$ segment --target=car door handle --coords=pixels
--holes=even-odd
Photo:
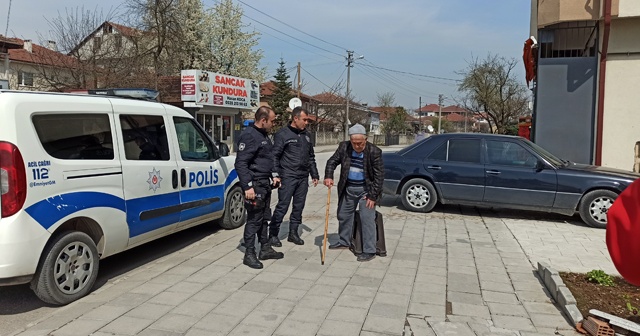
[[[427,166],[428,169],[440,170],[442,169],[441,166],[435,165],[430,165],[432,166]]]
[[[172,185],[173,189],[177,189],[178,187],[178,174],[177,170],[173,170],[172,173]]]
[[[185,169],[181,169],[180,175],[181,181],[181,187],[183,187],[183,189],[186,185],[186,171]]]
[[[500,171],[492,170],[487,170],[486,173],[492,175],[498,175],[502,173]]]

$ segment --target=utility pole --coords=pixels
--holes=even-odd
[[[349,140],[348,134],[349,124],[349,116],[350,94],[350,68],[352,67],[353,59],[353,51],[346,50],[348,54],[347,57],[347,73],[346,96],[346,109],[344,125],[344,139],[345,141]]]
[[[438,134],[441,134],[441,114],[443,102],[443,95],[441,94],[439,94],[438,103],[439,101],[439,112],[438,129]]]
[[[419,132],[423,131],[422,130],[421,113],[421,97],[419,97],[419,107],[418,111],[419,117]]]
[[[301,67],[300,62],[298,62],[297,69],[298,88],[297,91],[297,97],[300,98],[301,92],[301,71]]]

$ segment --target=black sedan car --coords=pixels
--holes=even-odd
[[[590,226],[605,228],[607,223],[607,211],[618,195],[640,175],[635,173],[602,167],[575,163],[558,158],[539,146],[521,137],[487,134],[452,133],[432,136],[393,153],[383,153],[385,170],[384,193],[400,195],[405,208],[412,211],[430,212],[438,201],[443,204],[463,204],[476,206],[532,210],[572,215],[578,212],[584,222]]]

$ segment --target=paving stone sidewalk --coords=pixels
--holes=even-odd
[[[266,262],[263,270],[254,270],[242,265],[242,230],[220,231],[184,248],[138,268],[103,286],[88,296],[56,311],[42,320],[36,321],[15,335],[335,335],[398,335],[428,336],[435,335],[575,335],[573,329],[554,305],[533,273],[534,267],[525,247],[514,237],[511,220],[465,207],[440,207],[428,214],[407,212],[398,206],[398,200],[386,196],[379,210],[384,214],[388,255],[360,264],[349,251],[327,250],[325,266],[320,263],[327,189],[320,186],[310,189],[304,214],[304,247],[282,241],[285,259]],[[330,240],[335,240],[337,195],[333,189],[329,226]]]

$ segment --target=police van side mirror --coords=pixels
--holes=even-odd
[[[229,156],[230,152],[228,145],[226,143],[220,142],[218,145],[219,152],[222,157],[224,157]]]

